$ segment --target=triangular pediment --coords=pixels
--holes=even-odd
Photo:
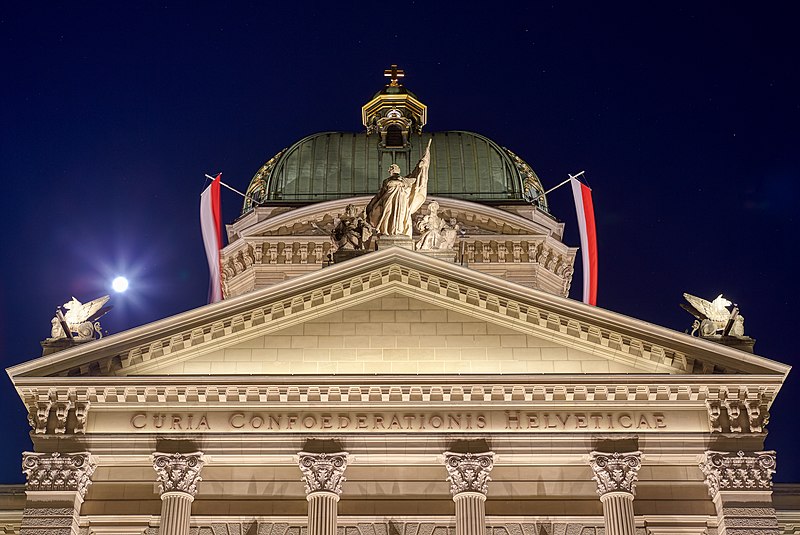
[[[83,376],[280,374],[411,374],[652,373],[658,374],[737,373],[786,375],[788,366],[584,304],[525,287],[411,251],[394,248],[373,253],[257,291],[185,313],[10,368],[11,379],[20,376]]]

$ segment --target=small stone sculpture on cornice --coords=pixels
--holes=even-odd
[[[774,451],[747,452],[739,451],[735,453],[729,452],[707,451],[700,463],[700,468],[706,477],[706,483],[709,489],[709,494],[714,498],[719,491],[770,491],[772,487],[772,476],[775,472],[776,462]]]
[[[204,463],[204,457],[202,451],[189,454],[173,453],[154,453],[152,457],[153,463],[159,482],[159,490],[162,494],[168,492],[183,492],[195,497],[197,492],[197,484],[203,479],[199,476]]]
[[[590,455],[590,465],[594,473],[592,480],[597,481],[597,492],[600,496],[612,492],[626,492],[634,494],[639,470],[641,466],[641,452],[617,453],[606,453],[594,451]]]
[[[299,452],[299,466],[303,476],[306,493],[325,491],[340,495],[342,491],[342,484],[347,480],[344,476],[348,461],[348,452],[330,453],[317,453]]]
[[[45,453],[23,452],[22,470],[27,479],[26,490],[31,491],[76,491],[83,499],[91,482],[91,477],[97,467],[94,459],[88,452],[72,453]]]
[[[453,496],[463,492],[476,492],[484,494],[488,494],[488,482],[492,480],[489,475],[493,468],[494,452],[476,453],[464,453],[444,452],[445,464],[448,474],[447,481],[451,483],[451,492]]]

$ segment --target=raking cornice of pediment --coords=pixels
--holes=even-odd
[[[87,376],[122,376],[157,372],[159,367],[290,326],[391,293],[400,293],[492,323],[589,351],[606,358],[631,365],[643,373],[678,374],[742,373],[785,377],[791,367],[783,364],[562,297],[552,295],[404,249],[391,248],[366,255],[259,290],[142,326],[80,346],[11,367],[7,371],[12,380],[18,377]]]

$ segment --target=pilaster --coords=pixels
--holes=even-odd
[[[299,452],[299,465],[302,475],[309,505],[308,510],[308,535],[337,535],[338,505],[339,497],[342,491],[342,484],[346,480],[344,473],[347,467],[348,457],[347,452],[331,453],[317,453]]]
[[[633,504],[636,483],[638,478],[638,471],[641,466],[641,452],[617,453],[607,453],[595,451],[590,454],[590,465],[594,473],[593,479],[597,484],[597,492],[602,503],[605,528],[606,535],[635,535],[635,522]]]
[[[88,452],[72,453],[43,453],[23,452],[22,470],[27,479],[26,488],[27,499],[19,535],[77,535],[80,510],[97,464],[94,459]]]
[[[447,481],[451,484],[450,488],[455,504],[456,535],[485,535],[486,530],[485,519],[485,503],[488,490],[488,482],[492,480],[489,475],[494,465],[494,452],[476,453],[464,453],[444,452],[444,459],[445,465],[448,475]]]
[[[204,457],[202,451],[189,454],[171,453],[154,453],[152,457],[154,468],[157,474],[162,502],[161,517],[159,535],[188,535],[191,512],[191,505],[197,493],[197,484],[202,480],[200,474],[204,464]]]
[[[775,451],[746,452],[740,451],[736,453],[728,452],[706,451],[699,466],[706,477],[706,483],[716,508],[719,521],[719,535],[778,535],[780,531],[772,501],[772,476],[776,471]]]

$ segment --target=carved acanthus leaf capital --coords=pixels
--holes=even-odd
[[[639,470],[641,466],[641,452],[615,453],[606,453],[594,451],[590,455],[589,463],[594,473],[592,480],[597,481],[597,493],[601,496],[610,492],[626,492],[634,494]]]
[[[152,457],[153,463],[159,482],[159,490],[162,494],[168,492],[183,492],[195,497],[197,492],[197,484],[203,479],[199,476],[204,463],[204,457],[202,451],[189,454],[171,453],[154,453]]]
[[[448,475],[447,481],[451,483],[451,492],[453,496],[462,492],[478,492],[484,494],[488,494],[488,482],[492,480],[489,475],[494,465],[494,452],[476,453],[464,453],[444,452],[444,460]]]
[[[342,484],[347,480],[344,476],[348,461],[348,452],[330,453],[317,453],[299,452],[299,465],[305,485],[306,494],[321,491],[333,492],[340,496],[342,490]]]
[[[772,476],[776,470],[775,451],[747,452],[740,451],[736,453],[728,452],[707,451],[700,464],[700,468],[706,477],[706,483],[709,489],[709,493],[713,498],[720,491],[732,490],[737,491],[768,491],[772,489]]]
[[[94,459],[88,452],[74,453],[43,453],[23,452],[22,470],[27,479],[26,487],[27,491],[77,491],[83,499],[91,482],[91,477],[97,465]]]

